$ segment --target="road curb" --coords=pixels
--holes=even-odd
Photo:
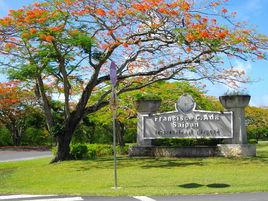
[[[50,151],[51,149],[51,148],[44,146],[39,147],[25,146],[2,146],[1,148],[0,146],[0,151]]]

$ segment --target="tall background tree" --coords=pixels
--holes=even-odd
[[[118,78],[117,93],[121,94],[128,91],[139,89],[158,81],[172,79],[182,81],[194,81],[207,79],[235,86],[237,82],[245,82],[244,72],[240,70],[228,62],[224,63],[228,58],[233,57],[242,59],[257,58],[264,58],[263,49],[266,44],[265,39],[235,20],[235,13],[224,8],[224,1],[158,0],[127,1],[123,0],[48,0],[41,3],[36,3],[18,10],[10,11],[9,15],[0,20],[0,42],[1,66],[6,68],[11,78],[16,78],[34,85],[37,97],[41,100],[49,131],[56,136],[58,144],[58,151],[53,162],[69,159],[69,144],[76,129],[83,117],[100,109],[109,104],[111,89],[109,82],[109,68],[111,59],[116,61]],[[52,100],[58,98],[57,93],[64,103],[64,114],[59,123],[52,111]],[[90,97],[101,89],[105,89],[96,101]]]
[[[247,107],[246,110],[246,115],[247,129],[248,137],[252,139],[256,139],[257,143],[259,139],[267,139],[268,135],[268,109],[266,108],[251,107]]]
[[[12,141],[14,145],[20,145],[23,136],[22,136],[25,131],[25,120],[27,111],[27,107],[31,105],[34,100],[30,93],[26,90],[20,87],[18,81],[9,81],[11,82],[6,82],[0,83],[0,125],[2,125],[6,127],[9,131],[11,135]]]

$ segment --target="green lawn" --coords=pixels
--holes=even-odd
[[[251,192],[268,191],[268,142],[258,144],[258,155],[256,158],[236,159],[220,158],[181,158],[175,159],[165,158],[129,158],[123,157],[119,158],[119,168],[118,172],[120,189],[116,191],[111,188],[113,185],[113,162],[112,158],[102,158],[92,161],[70,161],[57,164],[49,164],[49,158],[29,161],[4,163],[0,163],[0,194],[20,193],[39,194],[59,194],[92,195],[164,195],[187,194],[223,193],[240,192]]]

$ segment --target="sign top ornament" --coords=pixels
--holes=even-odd
[[[183,94],[178,100],[175,105],[177,111],[181,112],[185,114],[185,113],[189,113],[193,111],[195,109],[196,105],[195,101],[193,100],[192,96],[191,96],[187,94]]]

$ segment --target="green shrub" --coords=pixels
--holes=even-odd
[[[129,151],[130,146],[133,146],[131,144],[127,144],[123,147],[117,146],[116,149],[118,154],[125,155],[129,154],[128,153],[128,149]]]
[[[0,146],[8,146],[13,145],[13,144],[10,132],[9,131],[9,130],[3,127],[1,128],[0,129]]]
[[[87,145],[89,150],[94,150],[96,152],[96,156],[98,157],[105,156],[109,156],[113,154],[113,150],[112,145],[102,144],[89,144]]]
[[[259,140],[263,140],[267,138],[268,134],[268,128],[266,127],[258,127],[256,128],[251,128],[249,129],[248,127],[247,132],[248,140],[252,139],[256,139],[257,141]]]
[[[249,141],[249,144],[257,144],[259,142],[255,139],[249,139],[248,143]]]
[[[157,146],[167,146],[178,147],[182,147],[193,146],[194,144],[194,139],[155,139],[157,140],[153,140],[153,144]]]
[[[96,159],[97,156],[96,151],[97,150],[92,149],[88,149],[87,156],[88,154],[87,158],[90,159]]]
[[[51,143],[51,137],[47,131],[41,128],[29,127],[25,130],[25,131],[22,138],[22,145],[38,146],[43,145],[50,145]]]
[[[221,143],[223,141],[220,139],[155,139],[157,140],[153,140],[153,144],[157,146],[163,146],[180,147],[199,146],[216,146],[216,145]]]
[[[137,138],[137,130],[136,126],[137,122],[135,121],[136,119],[134,121],[132,120],[128,121],[130,122],[130,124],[126,126],[129,128],[127,128],[125,133],[124,135],[124,139],[126,143],[135,143]],[[134,127],[132,126],[135,125]]]
[[[72,157],[77,160],[84,159],[94,159],[97,157],[101,157],[112,156],[113,154],[113,147],[112,145],[102,144],[83,144],[79,143],[77,144],[73,144],[72,143],[70,152]],[[118,146],[116,147],[118,155],[119,154],[127,154],[130,145],[127,145],[122,148]],[[53,153],[55,152],[56,154],[56,148],[53,149]]]
[[[74,159],[87,159],[88,157],[88,148],[86,144],[82,144],[78,143],[80,144],[75,144],[71,145],[71,148],[70,153]]]
[[[95,144],[111,144],[113,141],[113,137],[110,132],[110,131],[106,129],[102,126],[98,125],[96,128],[94,135],[93,134],[91,143],[93,144],[97,143]]]

